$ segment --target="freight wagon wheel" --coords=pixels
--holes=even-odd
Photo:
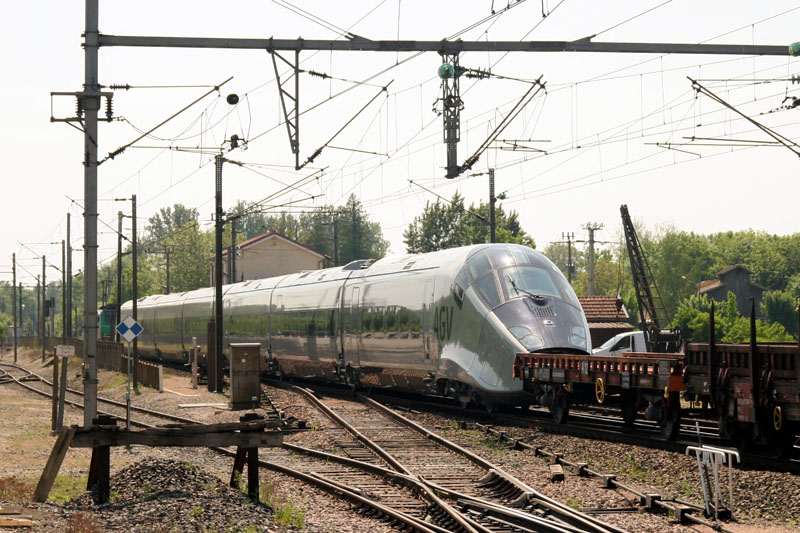
[[[568,420],[569,408],[568,395],[567,391],[562,388],[554,391],[554,396],[553,403],[550,407],[551,414],[553,415],[554,421],[558,424],[564,424]]]
[[[630,392],[624,392],[621,397],[621,415],[625,426],[631,426],[634,424],[638,411],[638,403],[636,395]]]
[[[795,438],[794,432],[785,421],[785,411],[781,406],[775,405],[769,410],[770,420],[769,429],[767,435],[767,445],[771,452],[781,458],[790,456],[793,449]]]
[[[734,436],[734,430],[735,422],[729,418],[725,416],[720,416],[718,422],[718,434],[721,439],[728,441],[732,440]]]
[[[602,378],[598,378],[595,383],[595,394],[598,404],[603,405],[606,395],[605,386]]]
[[[676,440],[680,427],[680,402],[677,392],[669,392],[667,397],[662,400],[661,418],[659,422],[661,429],[662,436],[664,440],[671,441]]]

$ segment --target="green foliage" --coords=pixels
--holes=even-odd
[[[304,524],[305,516],[305,510],[299,505],[290,500],[286,500],[278,494],[275,484],[272,480],[261,484],[259,497],[260,501],[269,507],[273,509],[275,520],[280,526],[292,526],[302,528]]]
[[[797,336],[798,332],[797,301],[790,293],[782,291],[770,291],[763,294],[763,298],[761,304],[761,312],[766,318],[768,322],[781,324],[790,335]]]
[[[409,253],[421,253],[467,245],[490,242],[489,211],[489,204],[482,201],[476,206],[472,204],[465,209],[463,197],[456,191],[448,203],[438,201],[427,204],[422,214],[415,219],[404,232],[404,242]],[[495,208],[496,233],[496,242],[504,242],[520,244],[535,248],[535,242],[520,226],[518,214],[513,211],[506,213],[500,204]]]
[[[672,323],[672,327],[679,327],[687,340],[698,342],[707,342],[709,338],[710,302],[706,295],[700,296],[694,295],[681,301]],[[715,312],[715,338],[717,342],[730,343],[745,343],[750,341],[750,318],[740,315],[737,308],[735,295],[729,291],[726,302],[720,303]],[[757,342],[790,342],[794,339],[779,322],[764,323],[760,320],[756,320],[756,332]]]

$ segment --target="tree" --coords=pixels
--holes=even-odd
[[[788,333],[796,337],[798,333],[798,324],[797,303],[795,299],[791,294],[781,291],[769,291],[764,293],[761,305],[761,311],[769,323],[777,323],[782,325]]]
[[[404,242],[409,253],[423,253],[443,249],[487,242],[490,240],[489,215],[489,204],[482,202],[465,209],[463,197],[456,191],[448,203],[438,201],[427,204],[422,214],[416,217],[404,232]],[[517,213],[512,211],[507,214],[501,206],[495,208],[496,230],[496,241],[520,244],[535,248],[535,242],[521,227]]]
[[[355,196],[351,195],[344,206],[336,207],[326,206],[321,208],[313,213],[302,216],[300,220],[301,229],[298,240],[304,244],[324,253],[330,258],[334,258],[333,241],[333,226],[334,220],[338,227],[338,248],[339,264],[342,265],[354,260],[371,258],[378,259],[385,255],[389,247],[389,242],[383,238],[382,230],[380,224],[369,219],[361,203]]]
[[[711,303],[706,295],[699,296],[694,295],[683,300],[679,305],[672,323],[672,327],[679,327],[687,340],[698,342],[707,342],[709,338],[710,307]],[[734,293],[729,292],[726,301],[719,304],[715,312],[715,338],[718,342],[729,343],[742,343],[749,342],[750,336],[750,319],[739,314]],[[756,320],[756,334],[757,342],[763,343],[770,342],[792,342],[792,337],[780,323],[765,324],[760,320]]]
[[[149,218],[146,233],[149,237],[158,240],[168,236],[171,232],[183,227],[188,224],[197,222],[199,217],[197,209],[193,208],[188,208],[178,202],[173,208],[168,207],[160,209],[158,213]]]
[[[301,230],[300,220],[290,213],[283,212],[276,214],[268,215],[261,211],[259,207],[240,199],[229,212],[229,216],[241,215],[236,221],[237,232],[243,237],[238,242],[249,239],[268,232],[273,231],[297,240]]]

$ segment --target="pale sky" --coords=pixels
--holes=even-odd
[[[572,53],[469,53],[461,55],[461,65],[516,79],[461,80],[463,107],[459,163],[471,155],[538,76],[548,85],[500,135],[501,139],[536,140],[525,144],[545,152],[502,151],[498,142],[485,152],[471,172],[496,168],[497,193],[506,191],[505,208],[519,211],[521,223],[541,249],[568,231],[585,240],[583,223],[604,223],[599,240],[614,240],[619,230],[619,205],[626,202],[634,218],[652,228],[663,225],[703,233],[752,228],[782,235],[797,232],[800,160],[786,146],[750,146],[771,138],[704,95],[696,97],[687,76],[698,80],[727,102],[791,140],[800,137],[800,109],[780,109],[786,97],[799,96],[800,84],[783,81],[800,72],[797,59],[786,57]],[[325,169],[316,181],[280,195],[272,204],[292,203],[296,210],[345,202],[350,193],[357,194],[372,219],[380,222],[395,254],[405,252],[401,233],[435,196],[409,183],[409,178],[449,199],[457,189],[469,203],[488,198],[488,179],[484,176],[444,180],[445,155],[441,119],[432,109],[442,90],[436,73],[442,58],[430,52],[408,60],[413,54],[302,52],[302,68],[332,75],[334,81],[300,74],[300,111],[325,102],[300,118],[300,154],[304,161],[389,82],[393,83],[330,144],[375,154],[327,148],[308,168],[295,173],[270,56],[266,51],[103,48],[100,52],[100,83],[152,87],[114,92],[114,122],[99,124],[100,156],[127,143],[205,93],[211,87],[233,76],[232,81],[99,169],[100,260],[109,262],[116,252],[116,213],[131,206],[112,199],[138,195],[140,228],[160,208],[179,203],[199,209],[201,221],[210,225],[214,190],[213,156],[176,150],[203,147],[212,151],[233,134],[249,141],[246,150],[237,149],[226,156],[248,165],[224,167],[224,205],[229,208],[237,200],[260,201],[318,169]],[[41,271],[40,253],[60,267],[60,245],[42,244],[66,238],[66,212],[71,212],[74,270],[82,269],[83,135],[65,123],[51,123],[51,91],[80,91],[83,78],[83,1],[6,2],[0,25],[3,177],[0,279],[10,279],[11,253],[18,253],[20,279],[27,284]],[[100,0],[100,31],[106,34],[337,39],[343,29],[370,39],[438,40],[462,31],[509,4],[501,0],[424,2],[419,0],[210,2],[203,0],[112,2]],[[788,45],[800,39],[800,2],[526,0],[460,35],[463,40],[573,40],[596,34],[595,41]],[[74,115],[74,97],[52,98],[54,116]],[[232,92],[241,98],[234,108],[224,100]],[[362,80],[381,72],[365,85],[343,80]]]

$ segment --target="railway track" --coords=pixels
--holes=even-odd
[[[387,404],[428,412],[443,413],[460,420],[471,419],[486,425],[522,427],[535,427],[547,432],[597,440],[627,444],[684,453],[687,446],[698,446],[698,435],[693,419],[681,424],[679,438],[674,441],[665,441],[656,422],[639,419],[631,426],[625,425],[621,417],[608,415],[604,416],[571,412],[569,421],[565,424],[557,424],[547,409],[531,409],[524,411],[520,409],[503,410],[490,413],[477,409],[466,410],[452,403],[439,401],[432,398],[420,399],[387,394],[370,394],[373,398]],[[740,452],[741,461],[735,467],[745,469],[762,468],[774,471],[800,474],[800,447],[795,444],[793,458],[777,458],[767,450],[759,450]],[[703,444],[731,449],[730,443],[720,439],[715,430],[717,425],[707,422],[700,426],[700,439]],[[325,390],[341,390],[330,388]]]
[[[303,394],[308,400],[351,435],[352,439],[336,441],[349,460],[373,465],[382,462],[415,487],[414,492],[423,496],[433,504],[425,508],[426,518],[447,530],[486,532],[495,531],[574,531],[619,532],[623,531],[594,517],[576,511],[541,494],[501,469],[469,451],[433,433],[369,398],[359,397],[356,401],[330,397],[323,403],[311,389],[289,386],[296,392]],[[445,499],[455,502],[449,505]]]
[[[403,529],[433,533],[460,531],[472,533],[509,532],[535,532],[576,533],[580,532],[623,533],[619,529],[546,498],[492,465],[408,421],[403,430],[407,439],[404,443],[395,432],[391,445],[384,439],[383,443],[393,453],[371,456],[349,445],[350,455],[360,455],[365,461],[287,444],[268,461],[259,461],[263,467],[292,476],[352,502],[358,512],[390,523]],[[0,383],[14,383],[43,396],[51,397],[52,383],[18,365],[0,362]],[[400,430],[399,419],[394,418],[388,409],[365,399],[360,415],[372,409],[370,417],[356,416],[373,426],[362,429],[379,433],[394,427]],[[140,427],[154,427],[154,420],[198,424],[195,420],[141,408],[134,408],[138,415],[131,424]],[[459,453],[462,476],[458,480],[448,479],[446,473]],[[98,402],[108,408],[104,413],[116,416],[114,409],[124,410],[124,404],[99,397]],[[368,450],[380,449],[381,439],[363,436],[360,442]],[[441,447],[436,454],[437,461],[450,454],[450,461],[445,465],[430,465],[431,450]],[[77,398],[69,398],[67,402],[80,408],[80,391],[67,390]],[[343,426],[348,432],[359,431],[356,426],[342,418]],[[233,457],[234,450],[214,449],[220,453]],[[304,455],[303,465],[297,466],[298,455]],[[380,461],[388,461],[391,467],[380,466]],[[505,505],[515,499],[518,507]],[[403,461],[392,459],[397,454]]]

